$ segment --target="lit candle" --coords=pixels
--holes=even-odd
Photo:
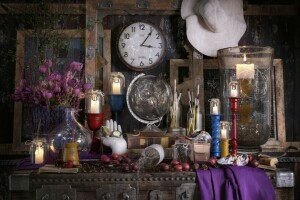
[[[245,64],[236,64],[236,78],[239,79],[254,79],[254,64],[247,64],[243,63]],[[245,53],[244,56],[243,61],[246,62],[247,60]]]
[[[210,99],[210,114],[215,115],[219,115],[220,113],[220,100],[216,98],[212,99]]]
[[[35,164],[42,164],[44,161],[44,149],[42,147],[38,146],[37,147],[35,151]]]
[[[234,82],[231,82],[229,86],[230,88],[230,92],[229,96],[232,97],[239,97],[239,90],[238,92],[239,88],[238,83],[237,81],[232,81]]]
[[[100,104],[98,99],[95,100],[91,99],[91,105],[90,103],[91,107],[90,109],[91,113],[99,113],[100,111],[99,107],[100,109]]]
[[[227,139],[227,129],[225,128],[221,128],[221,137],[220,135],[221,139]]]
[[[213,106],[211,115],[212,114],[220,114],[218,112],[218,108],[216,104],[215,106]]]
[[[113,80],[112,87],[112,94],[121,94],[121,84],[119,79],[117,78]]]

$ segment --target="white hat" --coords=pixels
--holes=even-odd
[[[246,30],[246,24],[244,19],[243,10],[243,0],[183,0],[181,7],[181,16],[186,22],[186,31],[187,37],[190,43],[200,52],[208,56],[215,57],[217,56],[217,50],[224,48],[235,46],[238,46],[238,42],[245,32]]]

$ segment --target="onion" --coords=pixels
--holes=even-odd
[[[182,163],[182,167],[183,171],[189,171],[190,169],[190,167],[189,163]]]
[[[175,166],[175,170],[178,171],[182,171],[183,168],[182,165],[178,164]]]
[[[171,163],[174,167],[175,166],[179,164],[180,162],[178,160],[174,159],[171,161]]]
[[[207,160],[209,161],[207,161],[210,166],[215,166],[217,162],[217,159],[214,157],[212,157]]]

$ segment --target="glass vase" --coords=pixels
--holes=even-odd
[[[273,49],[270,47],[246,46],[239,47],[234,47],[218,50],[218,61],[220,73],[220,88],[223,116],[223,120],[231,122],[232,118],[232,112],[230,106],[230,99],[237,99],[238,103],[238,110],[236,114],[236,119],[237,141],[238,149],[257,150],[261,147],[259,146],[266,143],[270,136],[271,130],[271,82],[273,58]]]
[[[74,108],[65,108],[65,114],[61,124],[56,127],[49,135],[50,147],[51,151],[55,153],[59,153],[63,149],[65,144],[75,142],[78,144],[78,150],[79,152],[84,151],[89,151],[90,149],[91,144],[92,140],[92,131],[91,131],[80,124],[77,120],[75,115],[78,111]]]

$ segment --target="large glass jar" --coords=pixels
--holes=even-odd
[[[61,124],[56,127],[49,135],[50,139],[50,148],[52,152],[57,153],[63,149],[65,144],[75,142],[79,143],[78,144],[78,151],[89,151],[90,149],[91,144],[92,140],[92,131],[91,131],[83,126],[76,120],[76,116],[75,115],[78,111],[74,108],[65,108],[65,116]]]
[[[222,105],[223,117],[224,120],[231,122],[232,120],[230,104],[230,99],[234,98],[238,98],[237,126],[237,137],[238,149],[241,148],[255,149],[266,143],[270,136],[271,130],[271,79],[273,59],[273,49],[270,47],[243,46],[222,49],[218,51],[218,61],[220,73],[220,92]]]

